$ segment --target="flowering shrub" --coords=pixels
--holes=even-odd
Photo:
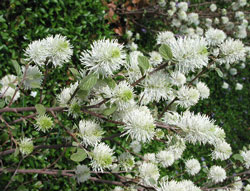
[[[133,1],[128,0],[124,1],[112,1],[108,7],[113,10],[118,16],[116,22],[121,27],[124,20],[126,23],[122,30],[130,43],[130,49],[136,49],[137,47],[136,41],[140,43],[139,39],[141,34],[146,35],[146,39],[147,39],[155,35],[147,35],[148,33],[158,34],[157,43],[159,44],[174,36],[206,36],[209,44],[213,46],[219,45],[227,37],[235,38],[243,40],[247,40],[247,35],[250,29],[248,24],[249,20],[249,4],[246,0],[228,1],[213,1],[209,2],[195,1],[179,1],[181,0],[171,1],[162,0],[154,1],[147,1],[141,0]],[[238,79],[234,80],[234,76],[246,67],[247,60],[239,61],[239,64],[235,65],[231,65],[224,59],[223,64],[214,69],[224,81],[222,88],[227,89],[229,88],[229,82],[233,77],[234,81],[233,88],[241,91],[244,85],[240,83]],[[230,51],[230,47],[238,45],[231,43],[229,39],[227,43],[224,44],[224,50],[220,49],[226,54]],[[212,52],[216,56],[219,50],[215,48]],[[245,47],[248,52],[250,47]]]
[[[244,186],[242,181],[246,181],[249,176],[249,149],[238,151],[233,155],[231,147],[226,141],[226,135],[223,129],[207,115],[191,112],[190,108],[200,101],[209,97],[210,91],[208,86],[200,79],[205,72],[215,68],[223,63],[234,64],[245,59],[249,54],[241,41],[225,37],[223,31],[216,30],[212,32],[218,33],[224,38],[212,39],[210,33],[214,29],[209,29],[204,36],[195,36],[175,37],[171,32],[161,33],[157,36],[158,49],[150,53],[143,53],[137,50],[131,51],[115,40],[104,39],[95,41],[89,50],[82,51],[80,59],[81,71],[74,68],[69,68],[74,78],[74,82],[63,86],[55,97],[54,102],[50,103],[45,96],[48,90],[43,88],[46,81],[57,70],[70,60],[73,53],[73,47],[65,36],[57,35],[31,42],[25,50],[25,66],[20,67],[16,61],[13,65],[17,75],[9,74],[1,78],[1,101],[0,118],[2,122],[1,131],[8,137],[0,154],[3,162],[0,171],[6,173],[15,172],[4,188],[7,189],[17,173],[30,173],[60,175],[76,178],[79,184],[88,180],[116,185],[115,190],[154,190],[161,191],[186,190],[190,191],[209,190],[240,190],[244,187],[249,191],[249,185]],[[70,155],[70,160],[75,162],[75,169],[50,169],[59,159],[47,167],[41,168],[19,168],[23,160],[37,154],[38,149],[66,148],[73,147],[73,151]],[[12,135],[20,122],[24,122],[25,126],[34,127],[36,136],[44,135],[48,138],[54,134],[61,134],[54,137],[57,141],[64,139],[63,144],[49,145],[40,144],[33,136],[22,127],[20,137]],[[211,152],[210,156],[213,160],[213,164],[203,164],[190,153],[183,158],[183,153],[187,151],[190,145],[197,145],[208,148]],[[12,153],[23,156],[14,170],[11,165],[5,165],[7,156]],[[21,102],[21,98],[30,94],[39,98],[36,105],[32,106],[27,103]],[[153,151],[149,148],[151,143],[157,143]],[[5,113],[15,113],[11,116],[5,117]],[[196,178],[199,173],[200,180]]]

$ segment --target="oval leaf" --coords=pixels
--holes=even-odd
[[[159,51],[159,52],[164,59],[168,60],[172,59],[173,56],[172,53],[171,49],[168,45],[164,44],[160,46]]]

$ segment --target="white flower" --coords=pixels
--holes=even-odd
[[[178,101],[177,99],[176,103],[179,105],[185,108],[187,108],[194,105],[198,103],[200,96],[200,94],[198,90],[194,88],[190,88],[186,86],[182,86],[177,92]]]
[[[179,10],[177,16],[178,14],[178,18],[181,20],[186,21],[187,19],[187,15],[185,11],[181,10]]]
[[[82,139],[82,143],[87,146],[89,145],[93,146],[97,143],[101,141],[102,136],[104,132],[103,131],[99,124],[96,123],[96,122],[88,120],[81,120],[79,123],[79,135]]]
[[[47,41],[44,39],[42,40],[38,40],[34,41],[28,45],[28,46],[25,50],[25,56],[28,58],[24,59],[29,62],[32,61],[36,64],[40,66],[44,64],[47,58],[49,53]]]
[[[32,141],[31,138],[23,138],[19,144],[19,147],[20,151],[23,155],[27,155],[33,152],[34,146]]]
[[[242,156],[245,162],[245,164],[243,164],[247,167],[245,168],[250,168],[250,150],[242,152],[241,151],[241,156]]]
[[[156,184],[158,179],[160,176],[158,168],[155,164],[151,163],[143,162],[141,166],[139,168],[140,177],[142,178],[142,182],[147,185],[149,185]]]
[[[205,24],[207,28],[210,28],[212,25],[212,19],[208,18],[205,19]]]
[[[48,48],[48,54],[49,62],[52,62],[55,67],[58,66],[62,66],[63,63],[69,62],[70,59],[73,54],[72,46],[66,38],[65,36],[57,35],[53,36],[55,37],[51,36],[46,38],[46,45]]]
[[[78,86],[78,82],[75,83],[70,85],[70,87],[64,88],[61,93],[57,96],[57,99],[61,107],[62,106],[67,106],[68,104],[68,102],[76,89]]]
[[[156,161],[155,153],[148,153],[144,155],[143,158],[148,162],[150,162],[155,163]]]
[[[215,46],[220,44],[226,39],[226,35],[222,30],[210,28],[205,34],[206,38],[207,42],[208,40],[209,45]]]
[[[198,27],[196,29],[196,33],[201,36],[203,35],[204,31],[202,28]]]
[[[208,178],[212,180],[215,183],[223,182],[226,178],[226,172],[222,167],[218,166],[215,166],[215,165],[211,167],[209,171]]]
[[[122,187],[118,186],[116,186],[113,191],[125,191]]]
[[[224,141],[220,142],[219,142],[215,144],[215,148],[213,152],[212,153],[212,158],[217,160],[218,159],[224,160],[228,159],[231,155],[232,154],[232,150],[230,145]]]
[[[189,13],[188,16],[188,20],[189,24],[192,24],[199,25],[199,15],[196,13]]]
[[[244,191],[250,191],[250,184],[247,184]]]
[[[236,85],[235,89],[238,90],[242,90],[243,86],[242,84],[238,83],[236,83]]]
[[[131,149],[132,147],[133,152],[138,153],[141,151],[141,146],[140,142],[139,142],[135,140],[136,141],[131,142],[130,147]]]
[[[36,97],[37,93],[36,91],[32,91],[30,95],[33,97]]]
[[[225,16],[221,17],[221,19],[223,24],[227,24],[229,22],[229,18]]]
[[[205,99],[209,97],[210,93],[210,91],[206,84],[202,82],[198,82],[196,85],[196,87],[200,94],[201,99]]]
[[[41,84],[43,77],[41,72],[37,66],[29,66],[26,71],[25,67],[22,68],[23,75],[22,78],[24,78],[23,83],[25,88],[28,89],[35,88],[39,88]],[[25,77],[24,75],[25,72]]]
[[[174,159],[176,160],[180,159],[182,155],[186,148],[185,141],[185,140],[178,135],[173,135],[175,136],[169,136],[168,139],[168,143],[167,141],[168,148],[167,150],[172,152],[174,155]]]
[[[196,159],[191,159],[185,162],[186,170],[188,173],[189,174],[193,176],[199,172],[201,168],[199,161]]]
[[[183,131],[185,138],[185,140],[189,142],[194,144],[195,142],[206,144],[206,143],[213,144],[214,144],[220,141],[224,141],[225,134],[223,130],[224,129],[222,129],[215,125],[213,120],[210,120],[208,116],[199,114],[195,114],[188,111],[187,111],[183,113],[183,114],[180,118],[179,123],[178,121],[177,126]]]
[[[229,87],[228,83],[224,82],[223,83],[222,88],[224,89],[228,89]]]
[[[127,29],[126,34],[129,39],[133,36],[133,32],[129,30],[128,31]]]
[[[180,8],[181,10],[186,12],[188,9],[188,3],[186,2],[179,2],[177,6],[178,6],[179,10]]]
[[[96,73],[105,77],[113,75],[113,72],[119,69],[121,65],[123,65],[125,62],[126,55],[123,49],[123,45],[118,44],[117,40],[109,40],[103,39],[105,40],[99,40],[94,42],[91,46],[91,50],[83,51],[81,57],[81,64],[87,67],[90,72],[92,73]]]
[[[132,51],[134,52],[130,52],[129,57],[129,61],[125,63],[125,65],[126,69],[130,72],[128,72],[128,76],[129,80],[131,83],[142,77],[142,76],[139,66],[138,60],[138,56],[143,56],[143,54],[141,52],[137,51]]]
[[[149,141],[152,139],[155,133],[155,129],[154,120],[151,114],[150,115],[150,111],[147,107],[143,106],[142,107],[136,108],[135,108],[131,111],[124,117],[123,122],[126,124],[124,130],[125,128],[126,133],[123,135],[128,134],[132,139],[144,142]]]
[[[112,163],[114,159],[113,154],[113,150],[109,148],[109,146],[104,143],[99,143],[101,144],[96,144],[93,151],[90,154],[92,160],[91,161],[91,165],[95,172],[96,171],[100,171],[102,172],[104,168],[110,169],[112,165]]]
[[[48,115],[41,115],[43,116],[39,116],[36,118],[36,122],[35,126],[39,132],[40,131],[45,132],[49,130],[53,127],[53,123],[52,118],[47,116]]]
[[[177,86],[181,86],[186,83],[186,79],[185,75],[178,71],[174,72],[170,74],[171,76],[171,80],[172,84]]]
[[[220,22],[221,21],[217,18],[216,19],[215,17],[214,22],[217,26]]]
[[[168,44],[168,42],[174,38],[174,34],[172,32],[168,31],[162,31],[164,32],[159,32],[157,36],[157,44]]]
[[[118,111],[123,110],[125,110],[130,107],[134,105],[135,105],[135,103],[133,99],[134,95],[133,91],[133,87],[130,86],[126,81],[122,81],[112,89],[108,86],[107,86],[102,89],[102,93],[103,93],[105,98],[110,98],[110,102],[116,104],[118,108]]]
[[[195,69],[199,69],[208,64],[208,60],[207,43],[204,38],[200,37],[194,38],[189,37],[186,37],[182,38],[178,38],[177,40],[173,39],[169,44],[170,47],[172,51],[174,61],[177,62],[176,70],[177,70],[183,73],[187,73],[190,71],[194,71]]]
[[[175,160],[174,153],[170,151],[162,150],[164,151],[160,151],[157,155],[157,159],[160,164],[162,164],[163,167],[167,167],[171,166],[174,162]]]
[[[130,50],[132,51],[136,51],[138,49],[138,45],[136,43],[132,42],[129,46]]]
[[[235,14],[235,18],[239,20],[243,20],[244,18],[244,12],[240,11],[237,11]]]
[[[150,55],[150,57],[149,62],[150,62],[152,66],[156,66],[160,64],[161,64],[161,63],[163,60],[161,56],[158,52],[154,51],[149,53]]]
[[[131,168],[133,168],[135,164],[134,157],[129,153],[122,153],[118,158],[119,163],[124,169],[124,170],[128,171],[133,169]]]
[[[172,181],[168,181],[160,183],[160,187],[157,188],[157,191],[201,191],[201,189],[199,187],[195,186],[193,182],[189,180],[185,180],[178,182],[174,180],[170,180]]]
[[[177,112],[169,111],[170,112],[166,112],[164,116],[164,120],[167,124],[171,125],[175,125],[179,122],[180,116]]]
[[[0,80],[0,84],[2,84],[2,88],[0,90],[0,95],[4,95],[2,96],[6,98],[10,101],[10,100],[14,95],[15,91],[14,86],[16,89],[17,83],[18,85],[18,80],[16,76],[11,74],[9,74],[5,76]],[[17,91],[15,96],[13,100],[14,103],[20,96],[20,91]]]
[[[170,86],[170,81],[167,77],[166,74],[161,71],[159,71],[147,77],[142,83],[144,89],[141,93],[140,95],[141,103],[146,105],[147,104],[150,102],[154,101],[159,102],[160,99],[162,99],[166,100],[172,92]]]
[[[238,5],[239,3],[240,7],[245,7],[243,6],[247,5],[247,0],[238,0]]]
[[[238,176],[234,178],[234,182],[235,181],[232,185],[233,188],[232,191],[240,191],[243,187],[243,183],[240,177],[239,178]]]
[[[220,51],[222,56],[218,61],[221,63],[227,63],[231,64],[241,60],[244,60],[245,56],[246,56],[245,51],[244,44],[239,40],[228,39],[223,43],[220,46]]]
[[[90,169],[85,165],[77,165],[76,170],[75,169],[76,176],[78,183],[81,183],[87,181],[90,177]]]
[[[214,12],[218,9],[217,8],[216,4],[211,4],[210,6],[210,10],[213,12]]]

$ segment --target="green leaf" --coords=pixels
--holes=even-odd
[[[21,74],[21,68],[17,61],[15,60],[11,60],[12,64],[13,65],[18,76],[21,76],[22,72]]]
[[[77,94],[77,98],[78,97],[83,100],[88,96],[89,92],[90,91],[84,90],[80,90],[82,89],[78,90]]]
[[[117,109],[116,103],[115,105],[114,103],[111,107],[104,110],[103,115],[108,116],[115,112]]]
[[[30,84],[31,88],[40,88],[41,86],[41,84],[40,83],[36,81],[32,81]]]
[[[142,74],[144,74],[146,70],[150,67],[150,64],[147,57],[143,56],[138,56],[138,60],[139,66],[141,70]]]
[[[239,154],[235,154],[231,157],[234,158],[236,160],[237,160],[243,163],[244,162],[244,158]]]
[[[98,78],[98,75],[96,74],[91,74],[85,77],[85,78],[81,80],[80,87],[81,90],[87,90],[87,91],[94,87],[94,86],[97,82]]]
[[[72,160],[76,162],[80,162],[84,160],[87,156],[86,152],[82,149],[78,148],[76,153],[72,154],[70,158]]]
[[[76,77],[80,76],[80,73],[74,68],[69,68],[69,69],[74,76]]]
[[[173,56],[172,53],[171,49],[168,45],[164,44],[160,46],[159,51],[159,52],[163,58],[167,60],[171,60]]]
[[[219,76],[219,77],[223,78],[223,73],[219,68],[215,68],[215,70]]]
[[[15,158],[19,153],[19,148],[16,148],[14,154]]]
[[[109,78],[105,78],[104,80],[111,89],[112,87],[112,89],[116,87],[116,83],[110,76]]]
[[[5,102],[2,98],[0,101],[0,109],[4,107],[5,106]]]
[[[40,115],[44,115],[46,112],[46,108],[41,104],[36,104],[35,107],[36,109],[38,114]]]

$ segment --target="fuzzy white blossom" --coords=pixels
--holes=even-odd
[[[238,90],[242,90],[243,86],[242,84],[238,83],[236,83],[236,85],[235,89]]]
[[[2,84],[2,88],[0,89],[0,95],[2,95],[5,98],[8,99],[8,101],[10,101],[10,99],[12,99],[13,98],[13,102],[15,102],[20,97],[20,91],[17,91],[16,94],[15,94],[15,91],[16,91],[16,87],[18,83],[18,78],[15,75],[9,74],[5,76],[0,80],[0,84]],[[14,94],[16,95],[14,96]],[[13,96],[15,97],[13,98]]]
[[[157,44],[168,44],[168,42],[172,40],[174,38],[174,34],[172,32],[168,31],[162,31],[164,32],[159,32],[159,34],[157,36]]]
[[[44,64],[48,56],[49,52],[46,39],[42,39],[44,40],[38,40],[34,41],[28,45],[28,46],[25,50],[25,56],[28,58],[24,59],[29,62],[33,61],[36,64],[40,66]]]
[[[196,26],[199,25],[199,15],[196,13],[189,13],[188,16],[188,23],[191,24],[195,24]]]
[[[201,168],[199,161],[196,159],[191,159],[185,162],[186,170],[188,173],[189,174],[193,176],[199,172]]]
[[[150,62],[152,66],[156,66],[162,63],[163,59],[162,57],[158,52],[154,51],[149,53],[150,55],[150,57],[149,62]]]
[[[96,171],[103,171],[103,169],[110,169],[112,165],[112,163],[114,159],[113,155],[113,151],[109,146],[104,143],[99,143],[101,144],[96,144],[93,150],[90,154],[92,160],[91,161],[91,165],[95,172]]]
[[[215,166],[215,165],[211,167],[209,171],[208,178],[212,180],[215,183],[223,182],[226,178],[226,172],[222,167],[218,166]]]
[[[188,9],[188,3],[186,2],[179,2],[177,6],[178,6],[179,9],[186,12]]]
[[[223,82],[222,88],[224,89],[228,89],[229,88],[229,84],[225,82]]]
[[[175,160],[174,153],[170,151],[162,150],[164,151],[160,151],[157,155],[157,159],[160,164],[164,167],[168,167],[172,165],[173,164]]]
[[[160,176],[158,168],[155,164],[151,163],[143,162],[141,166],[139,167],[139,171],[140,175],[139,175],[142,179],[142,181],[141,182],[146,185],[152,185],[152,180],[156,183],[158,179]]]
[[[90,169],[85,165],[77,165],[76,170],[75,169],[76,176],[78,183],[81,183],[87,181],[90,177]]]
[[[133,152],[138,153],[141,151],[141,143],[135,140],[136,141],[131,142],[130,147],[131,149],[132,147]]]
[[[222,30],[210,28],[205,34],[206,38],[207,42],[208,40],[209,45],[215,46],[220,44],[226,39],[226,35]]]
[[[82,65],[87,67],[86,68],[92,73],[96,73],[104,77],[113,75],[113,72],[119,69],[125,62],[126,55],[123,49],[123,45],[119,44],[118,44],[117,40],[113,40],[105,39],[104,40],[100,40],[96,41],[91,45],[91,49],[86,51],[83,51],[80,60]]]
[[[49,131],[52,127],[53,129],[53,122],[52,118],[47,116],[48,115],[41,115],[43,116],[39,116],[36,118],[36,122],[35,126],[38,131],[40,131],[44,132]]]
[[[227,40],[219,46],[222,57],[219,59],[217,60],[221,63],[227,63],[231,64],[241,60],[244,60],[246,53],[245,55],[245,51],[244,44],[239,40],[234,40],[230,38],[230,39]]]
[[[185,108],[187,108],[194,105],[198,103],[200,97],[200,93],[199,92],[196,88],[191,88],[193,87],[190,88],[186,86],[182,86],[177,92],[177,96],[178,100],[175,102],[179,105]]]
[[[148,153],[143,156],[143,157],[146,161],[154,163],[156,162],[156,158],[155,153]]]
[[[186,73],[190,71],[194,71],[195,69],[199,69],[208,64],[208,60],[207,43],[205,39],[201,37],[193,38],[189,37],[185,37],[183,38],[173,39],[169,44],[170,47],[173,55],[173,61],[176,62],[176,69],[181,72]]]
[[[221,16],[222,24],[227,24],[229,22],[229,18],[225,16],[223,16],[222,18]]]
[[[102,93],[103,93],[105,98],[109,98],[111,103],[113,104],[114,103],[117,105],[118,109],[118,111],[123,110],[125,110],[130,107],[134,105],[135,105],[135,103],[133,99],[134,96],[133,89],[126,81],[123,81],[121,82],[113,88],[113,89],[108,86],[107,86],[102,89]]]
[[[102,136],[104,132],[103,131],[99,124],[93,121],[89,120],[81,120],[79,123],[79,135],[82,139],[82,143],[87,146],[89,145],[93,146],[97,143],[101,141]]]
[[[177,125],[183,132],[185,137],[185,140],[191,143],[201,143],[205,144],[207,143],[211,144],[215,144],[220,141],[224,141],[225,136],[225,132],[219,127],[215,125],[214,126],[214,121],[209,118],[208,116],[199,114],[195,114],[188,111],[187,111],[182,114],[182,115]]]
[[[184,85],[186,83],[186,79],[185,75],[178,71],[171,73],[171,81],[173,85],[180,86]]]
[[[213,152],[212,153],[212,158],[216,160],[219,159],[224,160],[228,159],[231,155],[232,154],[232,150],[230,145],[224,141],[220,142],[219,142],[215,144],[215,147]]]
[[[211,4],[210,6],[210,10],[213,12],[214,12],[218,9],[217,8],[216,4]]]
[[[185,180],[178,182],[174,180],[170,180],[172,181],[165,181],[161,183],[160,182],[160,187],[157,188],[157,191],[201,191],[201,189],[199,187],[195,186],[193,182],[189,180]]]
[[[161,71],[159,71],[149,76],[145,79],[144,80],[142,84],[143,84],[144,89],[141,93],[140,96],[142,104],[148,104],[149,102],[156,101],[158,102],[161,98],[162,99],[166,100],[172,92],[170,86],[170,81],[166,76],[166,74]]]
[[[24,78],[23,80],[23,84],[26,89],[39,88],[41,84],[43,77],[42,73],[41,72],[37,66],[29,66],[26,70],[24,66],[22,69],[23,74],[22,78]]]
[[[200,98],[203,99],[205,99],[209,97],[210,93],[210,91],[206,84],[202,82],[198,82],[196,85],[196,87],[200,94]]]
[[[134,167],[135,163],[134,158],[131,154],[127,153],[122,153],[118,158],[118,160],[120,164],[124,170],[128,171],[132,169]]]
[[[128,134],[132,139],[144,142],[149,141],[152,139],[155,133],[155,127],[154,120],[148,108],[144,106],[141,107],[137,108],[136,108],[131,111],[124,117],[123,122],[126,124],[124,128],[126,133],[124,135]]]
[[[55,37],[51,36],[46,38],[46,45],[48,48],[48,56],[49,62],[52,62],[54,66],[62,66],[63,63],[69,62],[70,59],[73,54],[72,46],[66,38],[65,36],[57,35],[53,36]]]
[[[246,168],[250,168],[250,150],[246,151],[241,152],[241,156],[242,156],[245,162],[244,164]]]
[[[61,107],[62,106],[67,106],[69,101],[71,98],[71,97],[78,86],[78,82],[75,83],[70,85],[70,87],[64,88],[58,96],[57,94],[57,99]]]
[[[19,144],[19,148],[20,152],[24,155],[28,155],[33,152],[34,147],[33,142],[31,139],[32,138],[26,138],[26,137],[22,139]]]

